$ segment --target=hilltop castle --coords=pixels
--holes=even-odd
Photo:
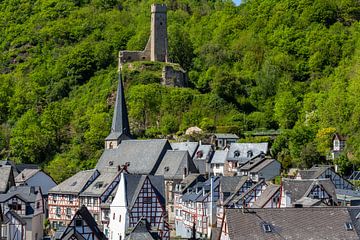
[[[122,69],[123,65],[130,62],[141,61],[154,61],[168,63],[163,67],[162,72],[162,84],[169,86],[183,87],[187,85],[187,76],[185,71],[180,67],[173,64],[169,62],[168,53],[168,46],[167,23],[167,8],[165,4],[151,4],[151,32],[146,46],[143,51],[132,51],[124,50],[119,52],[119,71]]]

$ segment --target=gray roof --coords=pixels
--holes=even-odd
[[[165,197],[164,199],[165,193],[164,178],[163,176],[139,175],[128,174],[124,174],[125,180],[126,192],[127,192],[126,196],[127,198],[128,208],[131,209],[135,203],[138,196],[147,177],[150,181],[152,185],[155,189],[159,195],[158,196],[159,199],[161,204],[165,204]]]
[[[213,150],[212,145],[199,145],[198,149],[197,149],[196,153],[193,158],[194,160],[203,159],[203,160],[208,159],[211,157]]]
[[[320,199],[314,199],[307,197],[303,197],[301,198],[297,201],[294,204],[293,202],[293,206],[300,205],[304,207],[308,207],[324,205],[323,203],[322,205],[322,200]]]
[[[216,138],[225,139],[239,139],[239,138],[236,134],[226,133],[215,133],[214,136],[215,134]]]
[[[78,194],[82,191],[84,187],[96,170],[92,169],[93,170],[89,170],[81,171],[69,178],[53,188],[49,190],[49,193],[65,194],[69,193],[74,194]]]
[[[14,186],[10,188],[6,194],[0,194],[0,202],[4,202],[13,197],[16,196],[21,199],[25,202],[31,203],[35,202],[37,194],[39,193],[40,189],[39,187],[21,186]],[[35,191],[32,191],[32,187],[33,189]]]
[[[228,152],[229,151],[223,150],[216,150],[213,157],[211,161],[212,164],[224,164],[226,160]]]
[[[273,159],[265,159],[265,160],[261,162],[261,163],[254,167],[250,169],[250,173],[257,173],[262,170],[269,165],[275,162],[277,162],[277,160]],[[279,164],[279,171],[280,169],[280,162]]]
[[[184,169],[185,168],[188,170],[186,171],[192,173],[196,173],[198,172],[196,168],[187,151],[183,150],[184,151],[180,151],[168,150],[162,160],[155,174],[156,175],[163,175],[165,179],[183,179]]]
[[[112,149],[106,149],[103,153],[98,162],[95,169],[101,170],[109,166],[115,166],[113,167],[124,165],[128,162],[130,164],[127,169],[130,173],[139,174],[154,174],[167,150],[171,149],[170,145],[166,139],[154,139],[150,140],[123,140],[118,146],[118,148]]]
[[[265,206],[278,191],[280,191],[280,185],[275,185],[273,184],[266,187],[266,188],[256,200],[254,203],[253,207],[256,208],[261,208]]]
[[[346,230],[345,225],[346,222],[351,222],[351,216],[350,212],[347,208],[335,207],[311,207],[309,208],[275,208],[249,209],[245,211],[242,209],[225,209],[226,216],[229,233],[229,239],[233,240],[250,239],[289,239],[293,240],[314,239],[320,240],[321,239],[333,240],[346,239],[350,240],[355,239],[359,239],[357,232],[353,230]],[[263,229],[263,223],[269,224],[272,232],[265,232]]]
[[[284,191],[287,191],[291,193],[291,199],[292,203],[297,201],[303,197],[307,197],[310,192],[315,185],[321,185],[330,196],[335,200],[336,200],[335,186],[334,185],[331,181],[330,179],[308,179],[304,180],[292,179],[283,178],[282,183]]]
[[[239,190],[244,183],[248,180],[248,177],[244,176],[221,176],[220,179],[220,188],[221,192],[235,193],[235,192]]]
[[[32,177],[37,173],[41,171],[40,169],[24,169],[20,174],[16,176],[15,181],[17,183],[21,183],[25,182]]]
[[[205,182],[206,180],[204,176],[199,174],[190,174],[184,178],[180,183],[181,187],[182,185],[181,191],[182,193],[186,192],[188,188],[190,188],[199,182]]]
[[[255,156],[259,155],[261,153],[265,153],[265,155],[268,151],[268,144],[269,143],[266,142],[262,143],[231,143],[228,153],[227,160],[232,161],[237,161],[241,163],[245,163]],[[252,152],[251,156],[248,155],[248,152]],[[239,154],[237,158],[236,155]]]
[[[161,239],[159,235],[156,233],[152,233],[149,231],[150,229],[147,222],[145,218],[141,218],[136,225],[130,233],[130,234],[125,237],[125,240],[154,240]]]
[[[194,155],[199,145],[199,143],[197,142],[192,142],[186,141],[188,142],[173,142],[172,141],[171,146],[173,150],[184,150],[188,151],[191,158],[195,156]]]
[[[224,206],[229,205],[235,204],[239,202],[240,200],[244,198],[249,194],[250,194],[255,190],[257,186],[264,183],[266,184],[264,180],[260,180],[260,181],[255,184],[254,184],[247,190],[239,195],[238,192],[240,188],[241,187],[239,187],[241,183],[237,186],[236,192],[235,192],[229,197],[225,200],[223,204]],[[246,182],[242,183],[243,184]]]
[[[301,170],[297,173],[301,176],[302,179],[315,179],[319,177],[328,169],[330,168],[331,170],[331,167],[327,166],[313,166],[313,167],[307,170]]]
[[[11,181],[11,177],[14,176],[11,174],[12,170],[12,166],[10,165],[2,165],[4,166],[0,167],[0,194],[2,191],[2,193],[6,192],[9,186],[9,181]]]
[[[18,220],[22,225],[26,225],[26,221],[18,214],[14,211],[12,210],[10,210],[6,212],[5,215],[7,218],[8,219],[10,220],[11,216],[12,217]]]
[[[115,140],[119,138],[120,136],[125,135],[121,138],[123,139],[127,139],[131,138],[130,131],[128,116],[125,99],[122,81],[121,78],[121,72],[119,72],[118,86],[113,116],[111,131],[110,135],[105,139],[108,140]]]
[[[240,170],[245,171],[249,171],[261,163],[265,160],[265,157],[264,156],[260,154],[255,157],[251,158],[247,163],[240,167]]]
[[[82,196],[95,196],[100,197],[114,180],[115,180],[116,176],[120,174],[120,173],[117,168],[113,167],[110,167],[103,169],[100,171],[100,175],[79,195]]]

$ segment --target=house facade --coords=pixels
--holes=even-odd
[[[198,182],[191,187],[187,188],[186,192],[177,196],[175,204],[175,218],[176,236],[183,238],[190,238],[194,236],[197,238],[205,238],[210,237],[212,227],[216,226],[216,203],[219,198],[219,185],[220,177],[212,177],[205,182]]]
[[[55,234],[55,240],[65,240],[69,239],[70,240],[74,239],[99,240],[107,240],[106,236],[103,233],[99,228],[92,216],[85,206],[81,206],[76,212],[72,218],[69,224],[63,229]]]
[[[110,206],[109,239],[111,240],[124,239],[130,231],[130,229],[134,228],[140,219],[146,219],[152,231],[157,233],[162,239],[170,239],[167,218],[167,214],[165,205],[164,190],[164,178],[160,176],[134,175],[126,174],[122,174],[118,188],[114,198]]]
[[[84,171],[81,171],[76,174],[53,188],[49,190],[48,200],[49,214],[48,218],[50,222],[51,227],[55,230],[68,225],[74,216],[76,212],[80,207],[80,195],[88,186],[94,182],[96,178],[100,175],[100,172],[96,170],[88,170]]]
[[[0,205],[4,215],[6,216],[6,230],[3,228],[3,237],[9,239],[22,240],[33,239],[38,240],[42,239],[43,235],[44,209],[44,202],[40,188],[25,186],[14,186],[5,194],[0,194]]]
[[[296,176],[296,179],[330,179],[333,184],[334,184],[336,189],[344,189],[351,190],[353,189],[353,185],[348,180],[344,178],[334,171],[332,167],[328,166],[313,166],[313,167],[307,170],[299,170]]]

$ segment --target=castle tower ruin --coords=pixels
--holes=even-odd
[[[121,65],[127,62],[140,61],[154,61],[167,62],[168,58],[167,56],[168,52],[167,21],[167,8],[165,4],[151,4],[151,33],[149,39],[145,48],[143,51],[120,51],[119,56],[119,68],[121,68]]]
[[[168,45],[167,38],[167,10],[166,5],[162,4],[153,4],[151,7],[151,34],[150,38],[151,50],[150,49],[151,54],[150,58],[152,62],[153,61],[167,62],[167,49]]]

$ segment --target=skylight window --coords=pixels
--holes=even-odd
[[[103,182],[96,182],[95,184],[95,188],[99,188],[103,187]]]
[[[69,186],[75,186],[77,183],[77,181],[75,181]]]
[[[348,232],[349,231],[353,230],[353,227],[351,222],[346,222],[345,224],[345,228]]]
[[[270,224],[264,223],[262,225],[263,230],[265,233],[269,233],[272,232],[272,229]]]

